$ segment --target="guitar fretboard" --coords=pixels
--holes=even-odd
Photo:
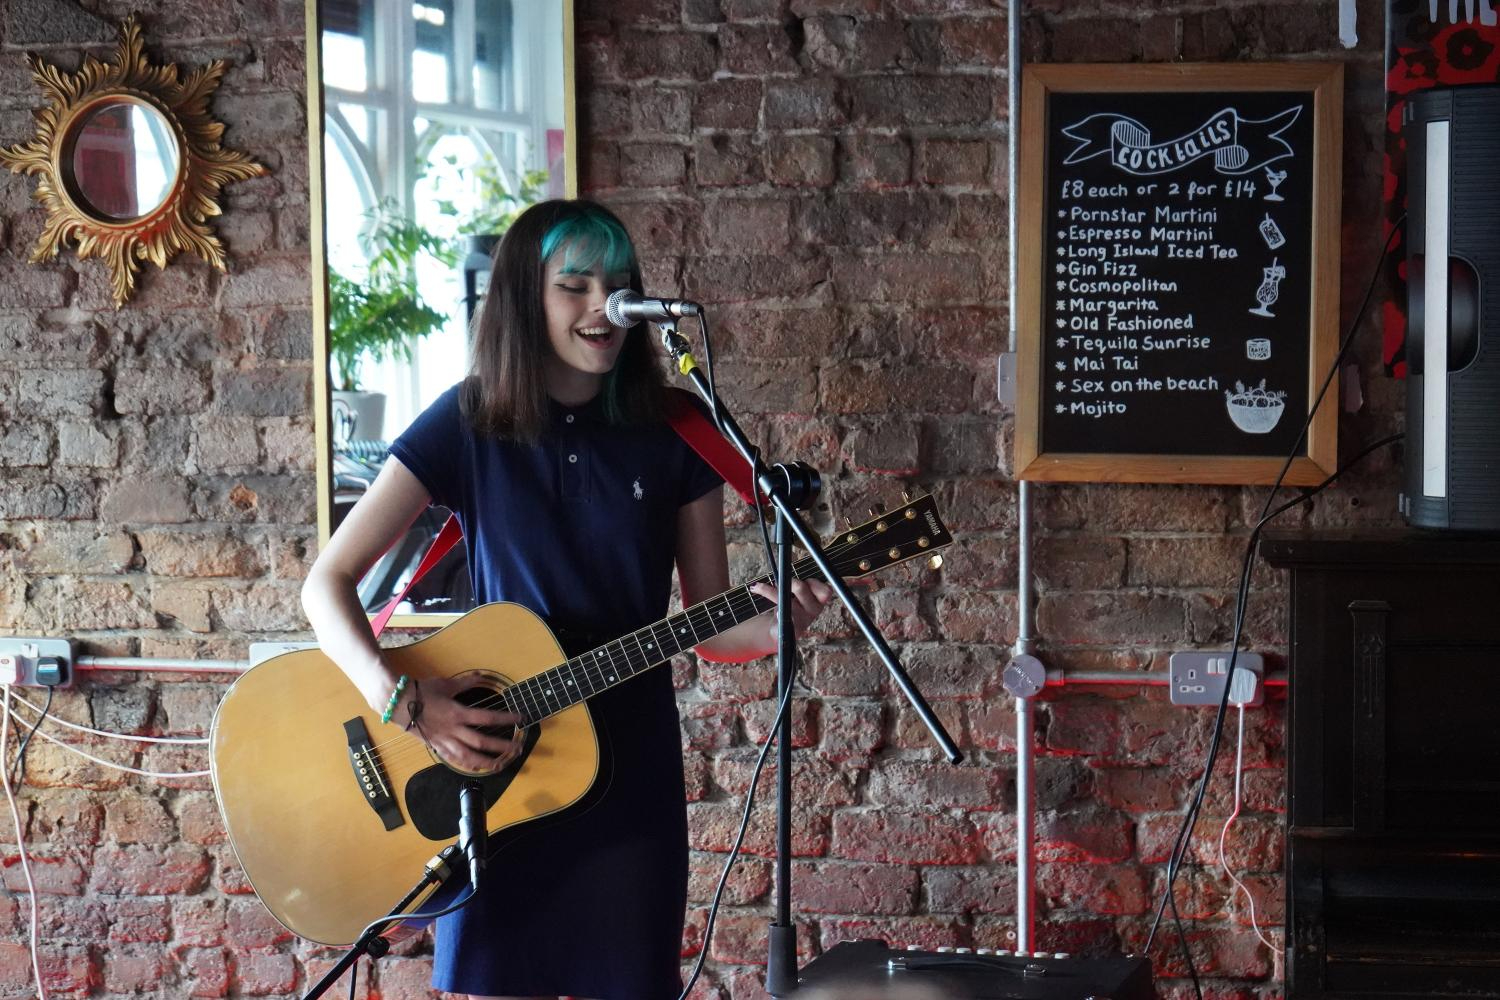
[[[596,648],[506,688],[502,694],[503,709],[521,714],[526,723],[537,722],[637,675],[775,606],[774,602],[752,593],[748,584],[692,606],[679,613]]]

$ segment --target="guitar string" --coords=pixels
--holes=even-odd
[[[748,608],[750,612],[741,622],[775,606],[774,602],[750,593],[749,587],[757,583],[770,583],[770,577],[762,578],[697,604],[548,669],[510,686],[494,696],[477,701],[470,707],[485,708],[500,706],[520,711],[526,725],[531,725],[621,682],[622,673],[615,665],[613,646],[619,646],[626,665],[632,668],[622,676],[626,679],[687,650],[701,641],[693,615],[710,615],[704,625],[710,638],[719,633],[713,629],[709,606],[717,601],[724,602],[737,617]],[[518,689],[550,673],[554,674],[566,667],[575,674],[579,667],[594,690],[566,705],[550,708],[544,701],[540,706],[533,704],[529,688]],[[633,664],[624,643],[644,632],[660,647],[657,628],[667,626],[675,619],[685,619],[693,635],[693,641],[684,643],[674,637],[679,644],[677,652],[658,657],[647,655],[640,666]],[[382,763],[404,763],[412,756],[424,758],[437,756],[426,743],[414,734],[403,732],[390,739],[355,754],[373,768]],[[847,541],[844,536],[824,551],[837,559],[861,542],[868,542],[874,535]],[[794,580],[822,575],[810,557],[794,563],[792,569]],[[609,656],[609,672],[605,672],[599,661],[604,654]],[[520,704],[512,702],[513,693],[526,701]],[[531,715],[539,706],[541,713]]]
[[[527,725],[535,724],[571,705],[552,707],[540,699],[550,696],[551,687],[539,698],[533,698],[527,688],[518,693],[524,702],[515,705],[511,697],[518,687],[546,674],[568,669],[580,692],[585,684],[592,689],[570,704],[575,704],[691,648],[703,637],[715,634],[707,607],[716,602],[723,602],[739,622],[748,620],[775,604],[748,592],[748,586],[742,586],[612,641],[514,684],[493,696],[477,701],[469,707],[486,708],[497,706],[521,711]],[[415,757],[433,756],[429,746],[413,733],[403,733],[354,754],[372,768],[381,763],[394,764]],[[633,661],[624,642],[646,632],[656,651],[648,655],[641,647],[641,663]],[[663,628],[680,647],[675,652],[663,656],[658,628]],[[686,620],[692,639],[664,628],[674,619]],[[626,669],[620,669],[613,646],[619,646]],[[599,662],[603,656],[609,657],[607,663]],[[694,613],[700,616],[696,622],[691,618]]]
[[[520,711],[528,724],[534,724],[601,691],[650,668],[704,640],[698,629],[701,623],[710,638],[724,630],[713,626],[712,607],[718,601],[735,616],[737,624],[775,606],[773,601],[752,594],[749,589],[754,583],[769,582],[769,577],[761,579],[694,605],[684,610],[508,687],[494,696],[477,702],[472,707],[484,708],[499,705]],[[378,770],[378,763],[405,763],[409,755],[421,758],[437,756],[423,740],[404,732],[394,739],[356,753],[370,768]],[[534,698],[527,686],[548,674],[558,675],[566,667],[570,675],[569,683],[576,682],[578,668],[584,671],[583,679],[594,689],[562,706],[550,706],[545,699],[553,698],[551,688],[544,689],[540,698]],[[673,636],[679,650],[664,656],[648,654],[640,644],[640,634],[645,631],[655,647],[661,646],[657,628],[666,626],[675,619],[684,620],[694,636],[690,643]],[[792,566],[794,579],[821,574],[809,557]],[[829,546],[828,554],[839,558],[863,538]],[[636,665],[625,643],[632,638],[640,651],[642,662]],[[629,671],[620,671],[615,661],[616,645]],[[607,668],[600,661],[606,654],[609,659]],[[678,634],[684,637],[685,631],[679,627]],[[513,696],[523,699],[518,705]],[[375,755],[382,751],[380,761]]]
[[[469,707],[522,709],[523,725],[532,725],[689,649],[705,639],[698,635],[701,624],[709,639],[725,629],[715,629],[710,606],[721,601],[738,620],[737,624],[774,607],[775,603],[750,592],[749,587],[759,583],[770,583],[770,577],[764,577],[699,603],[511,685],[492,696],[478,700]],[[355,753],[371,768],[405,762],[409,757],[435,757],[431,748],[414,733],[405,732]],[[551,697],[551,687],[534,699],[529,685],[548,674],[558,674],[566,667],[577,689],[578,668],[593,690],[563,706],[550,707],[541,699]],[[673,638],[679,645],[677,652],[662,656],[658,628],[668,629],[675,618],[686,622],[693,641],[681,642],[686,633],[680,629]],[[640,649],[640,634],[645,632],[657,648],[652,655],[641,650],[643,662],[636,666],[624,644],[632,638]],[[857,545],[877,537],[872,535],[850,541],[841,536],[838,542],[824,550],[826,554],[837,559]],[[794,580],[823,575],[811,558],[804,558],[792,566]],[[615,645],[629,670],[621,671],[615,663]],[[608,670],[598,661],[608,655]],[[514,696],[525,700],[517,705]]]
[[[543,675],[568,668],[577,683],[579,670],[583,671],[583,679],[592,689],[574,704],[691,648],[699,642],[700,626],[704,635],[718,634],[712,630],[711,619],[694,622],[690,615],[708,615],[707,607],[715,602],[724,602],[739,621],[745,621],[774,606],[774,602],[751,594],[747,584],[688,608],[541,672],[515,684],[492,696],[477,701],[469,707],[482,708],[496,707],[520,709],[527,725],[534,724],[570,705],[547,710],[546,704],[511,704],[511,695],[521,686]],[[413,756],[432,757],[431,749],[413,733],[404,732],[355,754],[372,767],[381,762],[395,764]],[[677,618],[687,619],[693,639],[680,643],[677,652],[658,656],[662,644],[658,629],[678,641],[667,625]],[[657,653],[647,654],[642,650],[642,663],[636,665],[622,644],[641,633],[648,633]],[[628,670],[619,669],[612,646],[619,646]],[[600,653],[609,656],[608,667],[598,662]],[[518,695],[530,703],[529,691],[524,689]],[[769,582],[767,578],[753,582]]]

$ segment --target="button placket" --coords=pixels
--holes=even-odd
[[[586,500],[588,496],[588,470],[587,451],[580,439],[576,414],[568,413],[564,415],[564,422],[560,435],[559,462],[563,500]]]

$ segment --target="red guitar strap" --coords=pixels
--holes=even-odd
[[[669,393],[668,408],[668,421],[676,432],[729,484],[747,505],[754,505],[753,480],[752,470],[743,457],[693,403],[694,397],[685,390],[675,389]]]
[[[668,395],[668,423],[736,492],[748,504],[753,504],[751,469],[744,459],[692,402],[693,398],[687,391],[674,389]],[[371,621],[372,633],[378,638],[412,587],[445,556],[462,537],[462,530],[456,517],[450,514],[413,575],[399,594],[384,607]]]

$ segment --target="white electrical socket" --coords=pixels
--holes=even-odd
[[[23,637],[0,637],[0,683],[13,684],[21,686],[49,686],[60,687],[72,686],[75,664],[73,640]]]

